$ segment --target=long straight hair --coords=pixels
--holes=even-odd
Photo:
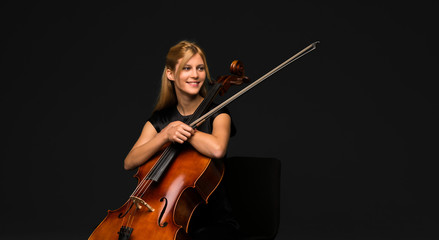
[[[182,69],[186,64],[194,55],[198,53],[202,57],[205,67],[206,74],[206,78],[210,83],[211,80],[204,51],[196,44],[192,42],[182,41],[171,47],[167,55],[166,60],[165,67],[162,75],[161,82],[161,88],[157,103],[153,111],[157,111],[177,104],[177,99],[176,95],[173,81],[169,80],[166,73],[167,69],[171,70],[175,76],[179,76]],[[199,94],[204,97],[207,93],[206,86],[206,80],[201,89]],[[182,59],[178,69],[176,69],[176,65],[180,59]]]

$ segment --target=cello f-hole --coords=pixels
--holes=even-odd
[[[161,227],[166,227],[168,223],[167,222],[161,223],[162,219],[167,207],[168,201],[165,197],[163,197],[160,199],[160,203],[161,202],[165,201],[165,204],[160,214],[158,221],[158,225]]]
[[[130,207],[126,210],[126,212],[122,214],[121,212],[118,216],[118,218],[122,218],[126,216],[125,215],[129,212],[132,207],[133,207],[134,203],[131,203]]]

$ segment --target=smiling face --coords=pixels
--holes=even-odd
[[[160,110],[169,107],[173,106],[178,104],[180,100],[187,100],[192,101],[194,97],[203,99],[207,92],[206,86],[203,83],[207,81],[211,82],[209,71],[204,51],[195,43],[186,41],[181,41],[170,48],[166,58],[165,67],[161,79],[161,87],[159,97],[156,105],[154,111]]]
[[[178,71],[180,75],[176,77],[176,73],[168,69],[167,72],[167,76],[169,80],[174,82],[175,91],[178,96],[186,95],[187,96],[194,96],[198,95],[203,85],[206,78],[205,64],[202,57],[197,53],[190,58],[183,66],[180,66],[182,59],[179,59],[175,69],[182,69],[180,71],[176,70],[178,75]]]

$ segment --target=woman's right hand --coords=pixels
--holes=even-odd
[[[174,142],[180,143],[181,144],[188,140],[195,132],[195,130],[188,125],[180,121],[175,121],[170,123],[161,131],[167,136],[167,137],[169,141]]]

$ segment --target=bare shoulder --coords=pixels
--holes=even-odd
[[[220,114],[215,118],[213,122],[213,126],[212,133],[224,132],[225,130],[228,134],[230,132],[231,124],[231,119],[230,115],[226,113],[221,113],[223,114]]]

